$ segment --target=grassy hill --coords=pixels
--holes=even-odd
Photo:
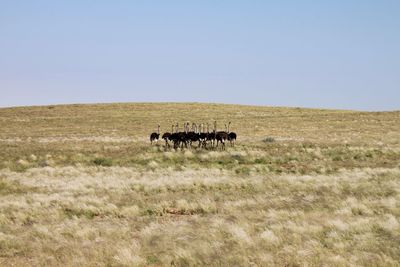
[[[109,265],[113,266],[168,265],[184,266],[199,265],[278,265],[396,265],[400,258],[400,112],[369,112],[212,104],[141,103],[125,104],[70,105],[6,108],[0,110],[0,265]],[[224,150],[186,149],[177,151],[165,148],[162,142],[151,147],[148,136],[161,124],[161,131],[171,131],[171,125],[187,121],[213,124],[216,119],[219,129],[224,129],[224,124],[231,121],[231,129],[238,134],[237,145]]]

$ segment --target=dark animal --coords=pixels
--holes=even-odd
[[[230,142],[231,146],[234,146],[235,144],[235,142],[237,138],[237,134],[234,132],[230,132],[229,130],[231,122],[229,122],[228,125],[228,139]]]
[[[230,126],[231,122],[225,125],[225,131],[217,131],[217,121],[214,121],[214,129],[210,133],[210,128],[207,122],[207,130],[206,132],[205,124],[201,123],[198,126],[196,123],[192,123],[191,128],[189,122],[185,122],[183,127],[183,131],[179,131],[179,124],[172,125],[172,132],[165,132],[162,136],[162,138],[165,142],[165,147],[171,147],[172,142],[174,149],[181,148],[181,149],[190,147],[194,147],[194,143],[198,142],[197,148],[207,148],[208,145],[222,149],[225,149],[226,141],[229,141],[231,146],[234,146],[238,135],[234,132],[230,132]],[[158,142],[160,135],[160,125],[158,125],[158,130],[150,135],[151,144],[153,144],[153,140]]]
[[[179,131],[179,124],[177,123],[175,127],[175,132],[174,130],[169,138],[173,143],[174,145],[174,149],[178,148],[179,147],[180,139],[178,131]]]
[[[207,134],[205,131],[205,126],[204,124],[200,124],[199,142],[199,147],[203,147],[206,148]]]
[[[178,142],[177,147],[181,147],[182,150],[184,146],[187,147],[188,147],[188,139],[189,141],[188,135],[188,131],[189,123],[185,123],[184,126],[184,131],[182,132],[178,132],[177,135]]]
[[[164,139],[166,144],[166,147],[170,147],[168,140],[169,142],[171,135],[171,133],[167,132],[162,135],[162,139]],[[172,134],[174,131],[174,125],[172,125]]]
[[[194,122],[192,125],[192,130],[191,132],[187,132],[187,137],[190,148],[191,147],[193,142],[195,142],[199,141],[199,134],[197,132],[197,126]]]
[[[220,142],[222,146],[221,149],[225,149],[225,142],[228,138],[228,133],[224,131],[219,131],[221,132],[217,132],[216,134],[217,146],[216,144],[217,148]]]
[[[215,122],[214,132],[215,134],[215,138],[217,141],[216,147],[218,148],[219,143],[221,143],[221,149],[225,149],[225,140],[229,139],[228,138],[228,133],[225,131],[220,131],[216,132],[217,127],[216,120]]]
[[[158,141],[156,142],[158,142],[160,134],[159,133],[160,125],[158,125],[158,129],[157,132],[155,132],[151,133],[150,138],[151,144],[153,144],[153,141],[156,140]]]
[[[215,128],[213,132],[209,132],[209,125],[207,122],[207,134],[206,141],[209,141],[211,145],[211,147],[214,147],[215,135]]]

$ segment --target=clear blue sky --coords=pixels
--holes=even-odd
[[[0,0],[0,106],[32,105],[66,103],[167,101],[213,102],[263,105],[338,108],[366,110],[400,110],[400,1],[395,0],[281,1],[213,1],[209,0],[195,1],[77,1],[38,1]]]

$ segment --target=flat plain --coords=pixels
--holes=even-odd
[[[0,265],[8,266],[297,266],[400,266],[400,112],[377,112],[187,103],[127,103],[122,104],[65,105],[9,108],[0,108]],[[161,132],[171,131],[171,125],[187,121],[212,124],[216,120],[221,131],[224,124],[232,121],[231,128],[239,136],[235,146],[224,149],[166,149],[162,140],[156,145],[150,146],[149,135],[161,124]]]

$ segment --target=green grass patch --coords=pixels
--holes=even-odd
[[[113,165],[113,160],[110,158],[95,158],[93,161],[94,164],[98,166],[100,166],[109,167]]]

